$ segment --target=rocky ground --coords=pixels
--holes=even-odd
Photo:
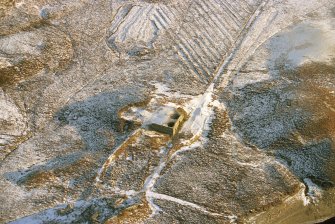
[[[72,0],[0,0],[0,188],[0,223],[242,223],[316,223],[335,216],[335,4],[332,0],[305,1],[297,0],[155,0]],[[164,106],[185,108],[187,117],[177,135],[173,137],[149,130],[147,124]]]

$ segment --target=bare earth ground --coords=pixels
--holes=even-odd
[[[242,223],[316,223],[335,216],[335,3],[330,0],[307,1],[297,0],[158,0],[97,0],[0,0],[0,223]],[[167,107],[183,107],[187,112],[187,118],[177,135],[173,137],[148,130],[147,126],[159,111]]]

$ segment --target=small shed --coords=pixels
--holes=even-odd
[[[186,118],[186,114],[185,110],[179,107],[178,108],[170,107],[164,107],[156,113],[152,120],[152,121],[149,125],[149,129],[162,133],[167,134],[174,136],[179,130],[181,126],[181,125]]]

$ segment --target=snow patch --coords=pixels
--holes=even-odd
[[[226,216],[224,217],[228,218],[230,223],[235,223],[236,222],[238,217],[235,215],[229,215],[231,216]]]
[[[156,214],[161,211],[161,208],[156,205],[153,200],[151,193],[153,191],[155,183],[160,176],[160,174],[166,165],[167,156],[169,151],[173,145],[170,142],[166,148],[162,148],[161,153],[162,155],[159,164],[155,169],[154,171],[146,180],[143,187],[143,191],[144,191],[146,195],[146,199],[150,207],[152,211],[151,217],[152,216]]]
[[[171,92],[169,87],[165,85],[160,83],[152,82],[151,84],[155,86],[156,90],[153,94],[153,97],[146,107],[133,107],[128,110],[121,115],[125,120],[131,120],[139,122],[145,126],[153,123],[158,124],[165,124],[169,118],[171,114],[175,113],[176,108],[184,106],[173,102],[177,99],[183,99],[187,102],[193,96],[181,94],[178,92]]]
[[[171,91],[171,89],[165,84],[157,82],[151,82],[150,84],[154,85],[156,90],[155,91],[154,96],[155,94],[155,98],[162,98],[162,96],[168,97],[174,99],[172,98],[181,99],[189,99],[193,97],[194,96],[183,94],[177,91]]]
[[[191,207],[196,209],[206,214],[214,216],[222,216],[222,214],[216,213],[211,212],[207,211],[207,209],[198,205],[194,203],[189,202],[178,198],[173,197],[168,195],[157,193],[150,191],[146,193],[149,197],[158,199],[163,200],[171,201],[179,204],[185,206]]]
[[[11,222],[13,224],[42,224],[47,222],[70,223],[76,219],[83,211],[82,209],[74,210],[75,211],[69,214],[71,215],[66,215],[62,216],[58,214],[58,209],[65,209],[67,205],[60,205],[55,208],[49,209],[37,214],[30,216]],[[81,207],[86,208],[88,205],[88,203],[83,201],[79,201],[75,203],[75,207]]]
[[[181,148],[177,151],[172,154],[171,159],[176,158],[174,157],[179,157],[179,154],[184,152],[194,150],[194,149],[202,146],[203,144],[202,145],[201,141],[198,141],[190,145],[189,146],[185,146]],[[181,143],[184,143],[185,145],[188,143],[185,141],[183,142]]]
[[[280,58],[285,58],[295,67],[296,67],[308,62],[315,61],[322,62],[327,61],[334,57],[335,57],[334,51],[335,47],[335,30],[332,24],[334,24],[334,19],[328,19],[330,20],[316,21],[310,21],[301,23],[285,31],[280,33],[270,41],[269,47],[271,50],[271,60],[272,68],[275,64]]]
[[[322,189],[317,185],[310,179],[308,178],[304,178],[304,183],[306,184],[307,190],[308,190],[306,195],[307,195],[310,200],[308,200],[308,202],[310,201],[314,203],[317,203],[322,196]]]
[[[210,103],[213,101],[212,98],[214,87],[214,83],[212,83],[208,88],[204,94],[197,97],[192,100],[191,101],[186,107],[186,111],[191,111],[190,116],[190,117],[185,123],[181,131],[186,133],[190,133],[194,136],[201,136],[202,133],[204,129],[208,128],[208,121],[213,113],[213,109]]]

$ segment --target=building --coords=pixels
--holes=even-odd
[[[187,115],[184,109],[180,108],[168,107],[163,107],[154,117],[151,122],[148,126],[150,130],[154,130],[155,131],[173,136],[178,133],[182,124],[185,120]]]

